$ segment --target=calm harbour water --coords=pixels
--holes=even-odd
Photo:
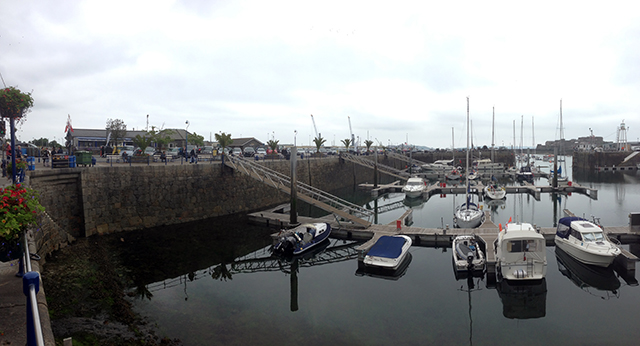
[[[640,288],[629,284],[614,275],[612,287],[607,290],[579,286],[561,273],[554,247],[547,247],[548,270],[545,285],[531,288],[513,287],[487,288],[486,279],[475,278],[471,290],[467,280],[456,281],[453,273],[450,249],[419,247],[411,247],[412,260],[405,274],[395,280],[356,275],[357,263],[351,243],[333,239],[326,249],[311,259],[299,259],[299,269],[292,276],[289,262],[269,258],[270,231],[259,226],[247,225],[245,217],[235,216],[159,230],[148,230],[127,236],[122,255],[136,279],[138,298],[134,299],[136,310],[158,325],[161,335],[181,339],[185,345],[430,345],[561,345],[631,345],[640,340],[640,329],[636,327],[640,308]],[[556,210],[569,209],[579,215],[600,217],[605,226],[623,226],[628,224],[628,213],[640,211],[640,174],[602,173],[589,176],[574,176],[571,180],[598,190],[598,201],[579,194],[556,197]],[[508,195],[504,204],[496,207],[493,216],[494,222],[503,224],[511,217],[543,227],[552,227],[560,213],[554,218],[553,197],[542,193],[540,202],[527,195]],[[434,197],[414,207],[414,226],[438,227],[452,223],[454,204],[463,202],[464,196]],[[410,206],[379,215],[378,223],[392,222]],[[402,193],[379,196],[379,206],[404,200]],[[366,200],[366,194],[357,192],[344,198]],[[536,185],[546,184],[546,180],[537,180]]]

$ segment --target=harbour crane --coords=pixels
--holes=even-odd
[[[311,117],[313,124],[316,136],[316,138],[320,138],[320,133],[318,133],[318,132],[314,118],[312,114],[311,113]]]
[[[354,151],[356,151],[356,147],[355,138],[352,129],[350,118],[350,116],[348,116],[349,125],[351,137],[351,141],[353,145],[354,149]]]

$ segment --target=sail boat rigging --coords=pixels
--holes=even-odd
[[[469,133],[469,99],[467,96],[467,140],[466,163],[465,173],[466,177],[465,202],[457,208],[454,214],[454,223],[457,228],[475,228],[481,225],[484,218],[484,213],[478,208],[477,204],[471,202],[471,196],[469,196],[470,185],[469,184],[469,148],[470,144]]]

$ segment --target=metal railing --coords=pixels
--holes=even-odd
[[[342,158],[348,161],[353,162],[372,169],[375,169],[376,164],[373,160],[368,159],[348,153],[340,153]],[[388,166],[378,163],[377,166],[379,172],[399,178],[406,181],[409,177],[409,174],[407,172]]]
[[[240,157],[228,156],[225,161],[225,164],[268,185],[272,186],[284,192],[289,193],[291,184],[290,177],[249,160]],[[325,192],[312,186],[297,181],[297,189],[299,193],[337,209],[344,210],[353,215],[357,215],[367,217],[371,217],[373,212],[351,202]]]
[[[44,345],[43,333],[38,309],[37,294],[39,292],[40,276],[38,272],[32,271],[31,260],[28,243],[27,236],[25,233],[23,243],[24,251],[23,256],[20,260],[19,267],[19,271],[18,275],[22,275],[23,285],[23,292],[26,297],[26,308],[27,318],[26,322],[27,330],[27,345],[32,346],[40,346]],[[39,259],[38,255],[34,254],[34,258]]]

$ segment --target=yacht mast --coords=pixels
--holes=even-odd
[[[465,172],[466,176],[466,187],[465,192],[466,190],[465,199],[466,203],[466,208],[469,209],[469,199],[468,195],[469,191],[469,130],[470,132],[469,125],[469,97],[467,97],[467,141],[466,162]]]
[[[495,162],[495,155],[494,151],[495,143],[495,105],[493,108],[492,128],[492,133],[491,160],[493,162]]]

